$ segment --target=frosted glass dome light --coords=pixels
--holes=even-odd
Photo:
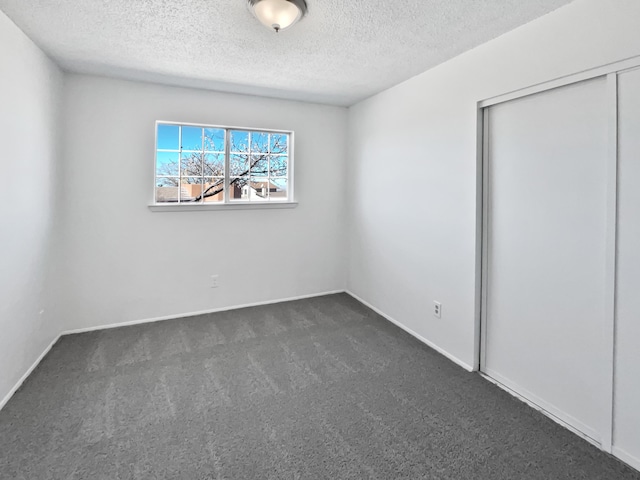
[[[253,13],[260,22],[269,28],[271,28],[278,32],[291,26],[303,17],[307,11],[307,6],[305,0],[248,0],[248,4]]]

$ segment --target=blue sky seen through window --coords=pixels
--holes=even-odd
[[[158,124],[157,135],[157,149],[178,151],[182,146],[182,150],[214,152],[224,152],[225,133],[224,129],[183,126],[181,133],[179,125]],[[266,132],[252,132],[240,130],[230,130],[231,152],[248,152],[250,146],[252,152],[279,154],[287,154],[287,135],[275,133],[270,135]]]

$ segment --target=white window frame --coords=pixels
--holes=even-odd
[[[217,125],[183,122],[156,120],[155,125],[155,134],[153,164],[153,179],[152,200],[148,207],[152,211],[189,211],[212,210],[294,208],[297,204],[294,194],[294,132],[290,130],[281,130],[265,128],[245,127]],[[224,193],[222,202],[190,202],[160,203],[156,202],[157,170],[157,155],[158,125],[171,125],[189,127],[220,129],[225,130],[224,151]],[[232,153],[230,149],[230,133],[233,130],[256,133],[283,134],[288,135],[287,158],[287,196],[282,200],[254,201],[230,200],[230,183],[229,166]],[[249,141],[248,149],[246,153],[251,160],[251,142]],[[179,155],[178,160],[180,169],[181,156]],[[180,154],[183,146],[179,145]],[[269,140],[269,149],[272,147]],[[269,150],[269,159],[272,154]],[[270,178],[270,172],[266,178]]]

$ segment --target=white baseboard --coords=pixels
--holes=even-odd
[[[600,442],[586,434],[571,424],[546,409],[547,407],[543,407],[514,390],[508,386],[493,378],[486,374],[481,372],[482,377],[520,400],[536,410],[540,412],[560,425],[592,444],[596,447],[606,452],[611,454],[634,469],[640,471],[640,458],[633,456],[622,449],[614,445],[611,448],[611,452],[607,452],[602,446]],[[591,433],[594,437],[598,437],[597,433],[587,427],[582,427]]]
[[[245,308],[286,302],[316,297],[341,293],[345,293],[345,290],[334,290],[324,292],[271,300],[262,301],[238,305],[228,306],[198,311],[183,313],[122,322],[111,324],[81,328],[64,331],[61,335],[75,334],[121,327],[161,321],[188,317],[233,310]]]
[[[557,423],[602,450],[601,437],[599,433],[573,417],[565,413],[531,393],[493,371],[481,372],[482,377],[518,399],[534,409],[540,412]]]
[[[634,456],[628,453],[622,449],[614,445],[612,448],[613,455],[636,470],[640,471],[640,458]]]
[[[414,331],[388,315],[379,309],[347,289],[345,292],[361,303],[365,305],[389,321],[405,331],[420,341],[471,373],[475,369],[470,365],[456,357]]]
[[[45,349],[39,356],[31,366],[18,381],[14,386],[5,396],[0,402],[0,410],[5,406],[15,393],[22,385],[39,364],[42,360],[56,343],[60,339],[61,335],[59,333],[54,339]]]
[[[592,444],[596,447],[604,451],[599,441],[591,437],[553,413],[549,412],[545,407],[540,406],[511,388],[486,374],[481,372],[482,377],[520,400],[536,410],[540,412],[560,425]],[[617,446],[613,445],[610,453],[614,456],[634,469],[640,471],[640,458],[633,456]],[[591,436],[598,437],[597,434],[587,427],[586,430],[590,431]]]

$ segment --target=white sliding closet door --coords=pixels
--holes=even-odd
[[[599,443],[605,428],[607,392],[612,386],[606,381],[612,365],[602,336],[606,328],[606,303],[607,147],[608,117],[605,77],[601,77],[491,106],[488,113],[488,201],[486,220],[488,239],[485,279],[486,296],[482,371]]]
[[[619,151],[618,234],[616,346],[614,440],[614,453],[640,470],[640,69],[622,73],[618,77],[618,124],[619,130],[618,145]]]

